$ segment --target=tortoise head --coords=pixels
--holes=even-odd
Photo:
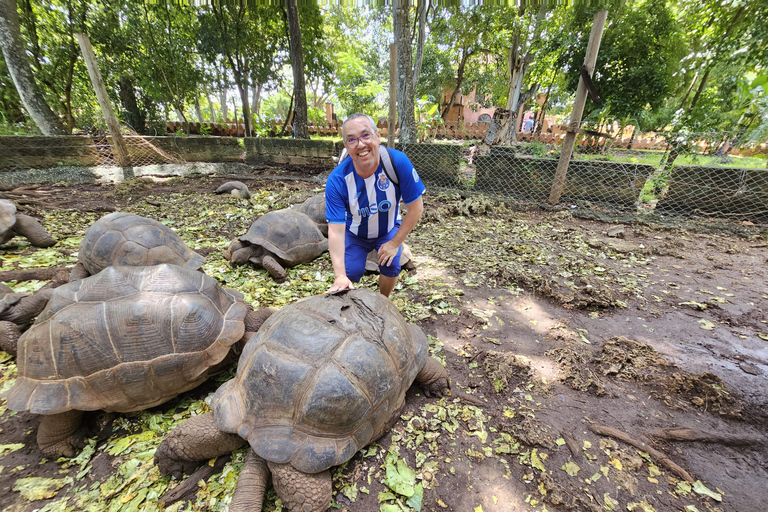
[[[243,265],[249,262],[259,262],[265,251],[263,247],[257,245],[253,245],[239,240],[234,240],[224,255],[225,258],[229,260],[231,265]]]

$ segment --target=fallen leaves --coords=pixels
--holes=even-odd
[[[23,497],[29,501],[37,501],[54,497],[61,488],[72,483],[72,477],[67,477],[59,479],[39,477],[18,478],[13,486],[13,490],[20,493]]]

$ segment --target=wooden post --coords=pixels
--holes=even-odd
[[[77,33],[76,36],[88,70],[89,76],[95,91],[102,113],[111,135],[113,149],[118,165],[122,167],[126,167],[131,165],[130,157],[116,116],[112,108],[107,92],[106,88],[101,77],[96,58],[87,34]]]
[[[571,118],[564,141],[549,199],[550,204],[557,204],[564,189],[568,167],[574,148],[576,136],[580,125],[584,107],[586,102],[587,90],[584,80],[580,78],[577,88],[576,95]],[[601,10],[595,14],[585,57],[584,64],[591,77],[593,74],[603,31],[607,17],[607,10]]]
[[[389,148],[394,149],[397,117],[397,110],[396,106],[397,96],[397,45],[393,43],[390,46],[390,80],[389,103],[388,122],[387,145]]]

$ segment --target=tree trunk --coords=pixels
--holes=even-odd
[[[462,57],[457,72],[456,85],[446,106],[441,115],[441,117],[445,122],[449,113],[455,102],[457,96],[459,95],[463,81],[464,74],[467,60],[471,54],[466,51],[466,49],[462,49]]]
[[[203,116],[198,96],[196,96],[194,102],[194,106],[195,110],[198,120],[199,123],[203,123],[205,122]]]
[[[228,112],[227,81],[225,77],[220,71],[216,71],[219,77],[220,97],[220,104],[224,123],[228,123]]]
[[[16,0],[0,0],[0,42],[5,62],[18,93],[26,109],[42,133],[47,136],[64,135],[68,133],[67,129],[46,102],[41,91],[36,83],[27,59],[26,52],[22,39]]]
[[[206,98],[208,103],[209,111],[209,120],[212,124],[216,122],[216,117],[215,113],[214,106],[210,92],[206,92]]]
[[[190,125],[188,120],[182,110],[182,109],[175,105],[173,105],[173,107],[174,111],[181,122],[183,122],[185,129],[186,134],[188,135],[191,133],[190,129]]]
[[[146,133],[146,115],[140,108],[137,103],[134,85],[134,81],[131,77],[125,76],[121,76],[118,82],[119,90],[118,89],[119,97],[123,110],[123,121],[135,131],[140,134]]]
[[[253,123],[258,118],[260,118],[260,107],[261,93],[263,86],[255,80],[252,87],[252,109]]]
[[[429,0],[417,0],[418,2],[417,12],[418,20],[418,34],[416,54],[413,76],[413,89],[415,92],[418,82],[422,66],[425,43],[426,35],[426,25],[427,13],[429,6]]]
[[[293,133],[294,137],[298,139],[309,139],[308,120],[308,112],[304,71],[304,66],[301,33],[299,19],[297,0],[286,0],[286,8],[288,21],[291,63],[292,64],[294,83],[294,108]]]
[[[515,32],[512,43],[507,55],[509,83],[509,89],[506,107],[510,114],[506,122],[498,132],[495,143],[509,143],[516,142],[517,138],[518,113],[521,105],[537,93],[538,84],[534,84],[526,93],[522,91],[524,78],[528,67],[534,56],[529,50],[540,37],[542,23],[546,13],[546,8],[543,4],[538,12],[528,40],[521,43],[521,34],[519,29]]]
[[[241,107],[243,111],[244,137],[250,137],[252,132],[251,133],[250,109],[248,97],[248,86],[245,81],[246,77],[242,76],[235,72],[235,78],[236,84],[241,100]],[[236,134],[240,133],[236,126]]]
[[[417,142],[417,134],[415,122],[414,95],[413,80],[412,51],[409,30],[409,14],[410,0],[393,0],[394,39],[397,46],[397,97],[398,117],[400,129],[400,142],[405,143],[412,143]]]

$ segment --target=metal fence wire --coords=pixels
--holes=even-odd
[[[741,142],[743,133],[650,133],[621,137],[584,125],[580,129],[573,155],[569,163],[560,202],[579,208],[595,208],[614,212],[690,216],[768,222],[768,143]],[[394,144],[407,153],[427,185],[471,191],[498,196],[533,205],[547,203],[550,197],[565,134],[560,131],[545,133],[521,133],[513,144],[484,145],[485,133],[480,133],[471,125],[469,130],[459,125],[450,125],[430,132],[423,139],[426,144]]]
[[[117,163],[113,148],[112,137],[101,134],[88,136],[31,137],[17,136],[0,136],[0,176],[8,177],[6,173],[16,170],[21,171],[29,169],[50,169],[62,167],[117,166]],[[133,165],[137,167],[152,165],[184,162],[184,158],[172,147],[165,147],[157,142],[158,138],[140,136],[133,131],[127,131],[122,135]]]
[[[583,125],[579,130],[576,146],[568,168],[559,204],[575,208],[627,214],[648,214],[748,221],[761,224],[768,223],[768,142],[747,142],[741,133],[629,133]],[[554,127],[540,133],[519,133],[515,142],[495,145],[486,144],[491,124],[446,123],[432,128],[419,130],[419,143],[403,144],[396,140],[395,146],[407,154],[427,186],[431,188],[477,193],[504,198],[526,208],[548,205],[565,133]],[[110,136],[88,137],[0,137],[0,185],[28,183],[37,176],[41,182],[51,182],[45,175],[54,171],[72,178],[55,180],[76,183],[74,176],[93,166],[116,166]],[[184,163],[185,155],[178,137],[144,137],[127,132],[124,138],[134,168],[150,165]],[[201,137],[198,142],[220,148],[221,162],[243,161],[245,149],[235,138]],[[197,157],[186,155],[187,159],[201,161]]]

